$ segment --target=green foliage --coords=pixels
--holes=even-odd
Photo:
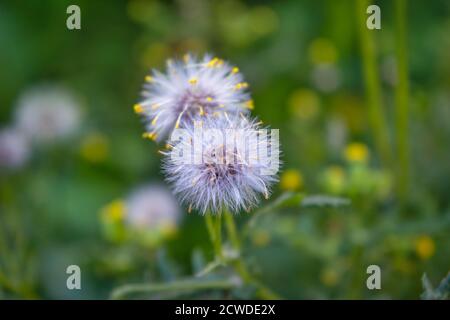
[[[1,1],[0,6],[0,128],[13,125],[19,98],[29,89],[44,82],[68,87],[79,99],[83,121],[77,133],[69,139],[45,146],[33,145],[30,160],[19,170],[0,169],[0,298],[103,298],[170,298],[417,299],[436,299],[448,298],[449,276],[435,288],[424,274],[436,283],[449,271],[450,186],[450,128],[449,5],[439,1],[376,1],[382,12],[382,30],[370,31],[364,28],[366,1],[304,1],[292,0],[268,2],[236,0],[212,1],[143,1]],[[254,114],[280,132],[283,166],[272,196],[252,212],[212,219],[205,227],[205,218],[183,207],[183,219],[173,229],[137,230],[126,225],[120,203],[134,188],[148,182],[162,182],[158,144],[141,139],[142,124],[132,111],[148,68],[164,68],[165,59],[189,52],[198,53],[211,52],[239,67],[248,81],[255,104]],[[82,8],[82,29],[76,32],[65,29],[66,6],[76,3]],[[82,268],[83,291],[67,291],[65,269],[72,263]],[[366,268],[373,263],[382,269],[382,291],[366,289]]]

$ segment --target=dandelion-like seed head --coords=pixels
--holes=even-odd
[[[28,90],[19,98],[16,114],[16,119],[17,127],[29,138],[39,143],[50,143],[67,137],[73,134],[79,127],[81,115],[79,103],[74,96],[64,88],[58,86],[42,85]]]
[[[253,103],[247,90],[248,86],[238,68],[231,65],[219,58],[206,55],[202,58],[197,58],[188,54],[181,60],[168,60],[166,74],[153,70],[151,75],[146,76],[141,101],[133,107],[135,112],[144,116],[147,131],[144,137],[160,141],[170,135],[173,129],[179,128],[191,123],[193,118],[200,116],[210,116],[221,112],[236,113],[244,113],[253,108]]]
[[[175,194],[191,209],[195,209],[204,214],[208,211],[218,213],[225,209],[235,212],[242,210],[248,211],[258,203],[261,195],[268,199],[271,190],[271,186],[277,179],[276,173],[279,165],[279,155],[278,140],[275,141],[261,133],[268,131],[261,129],[260,124],[241,115],[232,118],[226,116],[203,118],[183,130],[183,138],[173,142],[169,151],[165,153],[164,169],[167,181],[171,184]],[[202,134],[198,134],[201,128]]]
[[[19,168],[25,164],[29,157],[30,153],[30,147],[27,139],[18,130],[10,128],[7,128],[0,130],[0,169],[12,170]]]
[[[155,229],[164,231],[166,229],[172,229],[176,227],[181,215],[180,209],[176,200],[169,190],[161,186],[153,184],[150,184],[139,188],[129,195],[125,203],[125,219],[130,225],[139,229]]]

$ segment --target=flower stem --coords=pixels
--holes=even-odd
[[[231,289],[240,286],[238,282],[229,279],[221,280],[214,280],[206,281],[192,280],[183,280],[166,283],[154,284],[130,284],[119,287],[114,290],[111,295],[111,299],[122,299],[131,294],[140,294],[147,293],[147,294],[164,292],[171,291],[194,291],[212,289]]]
[[[240,276],[245,283],[253,284],[257,289],[256,295],[262,299],[281,299],[278,295],[266,287],[251,275],[247,268],[245,263],[242,258],[241,253],[241,242],[239,238],[236,226],[234,220],[233,216],[228,210],[224,210],[224,218],[226,226],[227,232],[234,250],[238,251],[238,257],[232,262],[235,270]]]
[[[397,139],[398,161],[398,166],[397,170],[398,174],[398,190],[400,199],[403,200],[407,192],[408,186],[409,160],[408,127],[408,116],[409,110],[408,93],[409,89],[408,78],[408,59],[407,54],[406,31],[407,26],[406,17],[406,0],[396,0],[395,3],[396,25],[396,55],[398,79],[398,83],[396,87],[395,97],[396,105],[396,129]]]
[[[211,242],[212,243],[214,248],[215,258],[222,262],[223,259],[222,249],[221,236],[221,215],[219,214],[214,218],[212,213],[208,212],[205,215],[205,220],[207,228]]]
[[[390,166],[392,157],[389,140],[388,129],[385,119],[382,100],[378,69],[376,63],[376,51],[375,42],[373,36],[374,30],[369,30],[366,25],[367,16],[366,11],[368,4],[368,0],[357,0],[357,18],[362,55],[365,84],[367,94],[369,118],[373,133],[376,147],[384,165]]]

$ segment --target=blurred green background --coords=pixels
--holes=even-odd
[[[162,283],[191,276],[212,259],[212,251],[202,217],[183,208],[183,218],[172,231],[157,241],[118,236],[113,214],[121,215],[121,203],[135,188],[148,183],[163,183],[157,144],[141,138],[144,126],[133,111],[145,76],[151,68],[164,69],[166,60],[190,52],[197,54],[211,52],[239,67],[248,82],[256,105],[253,113],[271,127],[280,129],[284,164],[273,196],[262,206],[288,191],[309,195],[324,194],[351,200],[351,204],[325,203],[275,208],[260,217],[245,238],[242,254],[252,274],[285,299],[418,299],[423,291],[421,277],[425,272],[435,287],[448,272],[450,264],[450,147],[450,3],[446,1],[408,1],[406,8],[393,1],[375,1],[381,8],[382,29],[370,31],[360,25],[367,18],[365,1],[245,1],[241,0],[107,1],[4,1],[0,2],[0,129],[14,126],[23,95],[44,85],[62,88],[73,96],[79,112],[79,123],[70,136],[47,144],[31,143],[28,160],[19,167],[4,166],[0,172],[0,298],[107,299],[112,289],[125,283]],[[143,295],[148,298],[187,297],[230,298],[253,298],[252,290],[243,288],[229,292],[218,290],[166,295]],[[66,266],[78,264],[82,271],[82,291],[66,289]],[[373,263],[382,269],[382,290],[366,289],[366,268]],[[66,7],[72,3],[81,6],[81,30],[66,29]],[[235,218],[241,230],[253,213],[243,213]],[[223,270],[218,274],[228,276],[233,271]],[[52,121],[65,124],[56,117]],[[31,121],[40,116],[31,114]]]

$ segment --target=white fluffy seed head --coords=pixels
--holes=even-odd
[[[247,90],[248,86],[238,68],[218,58],[206,55],[201,59],[188,54],[181,60],[168,60],[166,75],[154,70],[146,78],[146,83],[143,88],[142,100],[134,106],[134,111],[144,116],[147,131],[143,136],[151,139],[160,141],[167,137],[175,128],[184,127],[186,123],[190,124],[193,118],[200,116],[208,116],[224,111],[230,113],[246,113],[253,108],[253,103]]]
[[[73,134],[78,129],[80,122],[80,107],[75,97],[64,88],[58,86],[43,85],[27,90],[19,99],[16,114],[16,124],[17,128],[33,141],[44,144],[51,143],[66,138]]]
[[[23,166],[28,159],[30,154],[30,146],[25,136],[15,129],[10,128],[0,129],[0,169],[8,170],[12,170],[17,169]]]
[[[225,112],[224,116],[201,118],[192,125],[182,129],[183,137],[177,141],[171,141],[171,147],[165,155],[163,167],[167,180],[174,192],[185,205],[203,214],[207,212],[218,213],[225,209],[236,213],[242,210],[248,211],[258,203],[261,195],[268,199],[271,189],[271,185],[277,181],[277,174],[279,163],[279,153],[278,140],[274,144],[269,131],[261,129],[260,124],[241,115],[230,118]],[[270,152],[270,159],[263,157],[264,152]],[[268,136],[264,137],[260,132],[269,132]],[[200,127],[203,133],[199,134]],[[179,132],[174,132],[173,137]]]
[[[126,213],[125,220],[131,225],[139,229],[154,229],[175,228],[180,219],[181,212],[176,200],[170,191],[163,187],[156,184],[150,184],[139,188],[129,195],[126,201]]]

